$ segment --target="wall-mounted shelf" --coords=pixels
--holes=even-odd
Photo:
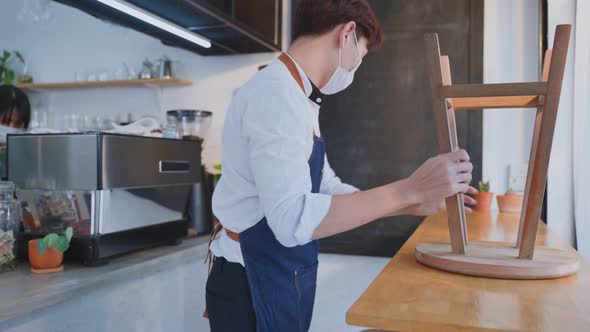
[[[26,90],[49,90],[72,89],[92,88],[109,87],[121,87],[144,86],[156,87],[173,86],[188,86],[192,85],[192,82],[179,78],[170,78],[168,79],[144,79],[122,80],[100,81],[71,82],[49,83],[40,83],[22,84],[16,85],[20,88]]]

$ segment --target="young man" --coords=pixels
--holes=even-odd
[[[472,166],[466,152],[462,150],[432,158],[415,171],[409,178],[364,191],[342,183],[329,166],[318,126],[318,113],[325,96],[342,91],[353,81],[354,73],[369,50],[377,49],[383,36],[374,14],[366,0],[301,0],[295,16],[294,41],[291,47],[241,88],[234,98],[226,117],[223,135],[223,175],[214,193],[213,208],[224,228],[215,236],[210,248],[215,260],[205,289],[211,331],[308,331],[313,309],[317,275],[318,239],[350,230],[382,217],[407,213],[426,216],[438,211],[444,198],[460,192],[476,192],[470,186]],[[475,201],[467,196],[464,200],[471,205]]]

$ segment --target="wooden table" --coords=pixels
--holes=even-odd
[[[530,281],[489,279],[453,274],[429,268],[418,263],[415,258],[414,249],[417,243],[435,241],[450,241],[445,213],[427,218],[362,295],[347,312],[346,318],[347,324],[391,331],[559,331],[563,332],[578,331],[590,331],[590,262],[583,260],[581,270],[575,275],[559,279]],[[504,241],[516,241],[518,229],[519,215],[474,213],[467,216],[468,237],[473,240]],[[540,223],[537,244],[555,247],[568,247]]]

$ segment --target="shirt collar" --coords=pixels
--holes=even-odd
[[[305,95],[316,105],[321,106],[325,99],[325,95],[321,93],[321,91],[311,81],[296,61],[286,52],[284,53],[293,61],[302,79],[305,91]]]

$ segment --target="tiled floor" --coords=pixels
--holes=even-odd
[[[391,258],[324,254],[320,254],[319,263],[318,286],[314,310],[314,314],[310,331],[316,332],[325,331],[361,331],[363,328],[348,326],[345,321],[345,314],[348,309],[363,292],[384,267]]]

